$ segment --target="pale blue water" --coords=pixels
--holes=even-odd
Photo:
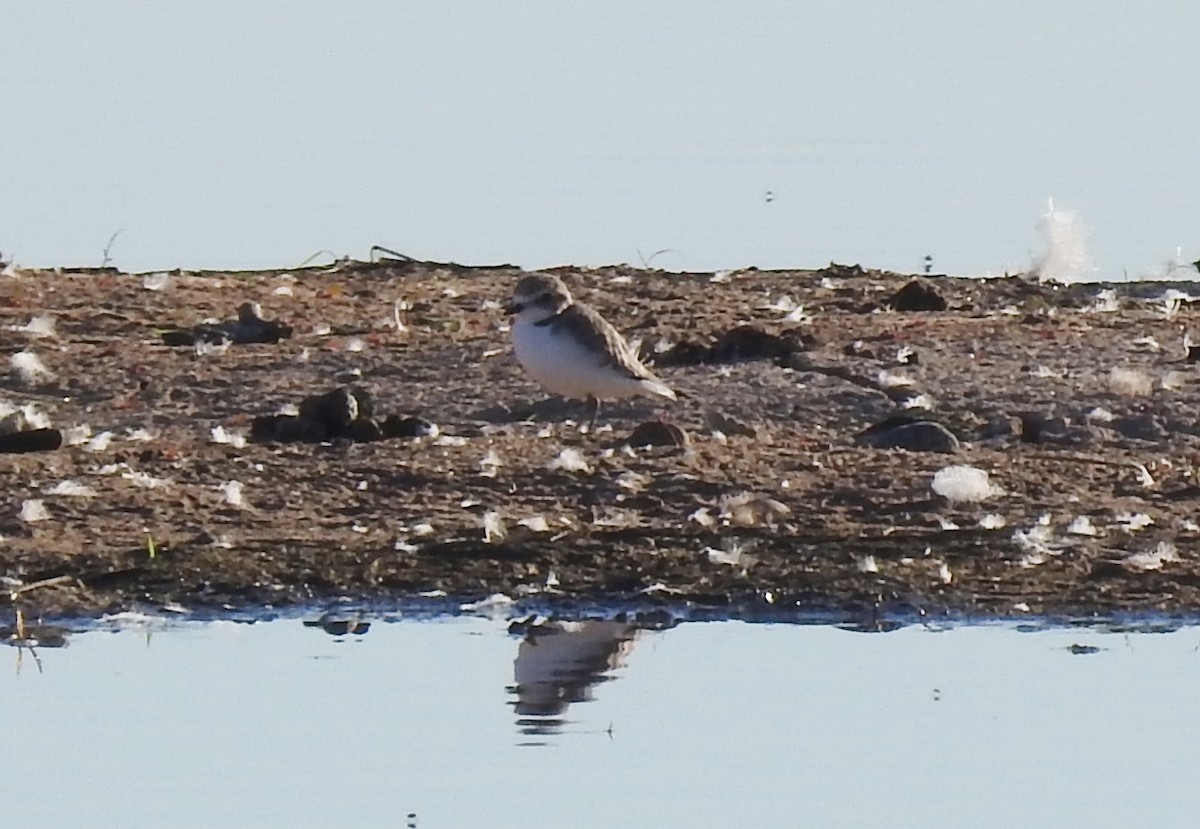
[[[1097,278],[1154,273],[1180,247],[1185,262],[1200,256],[1200,165],[1196,164],[1199,4],[1076,0],[957,3],[942,0],[777,2],[418,4],[370,2],[300,6],[286,2],[42,4],[0,0],[4,45],[0,55],[0,250],[25,265],[99,264],[112,233],[111,261],[128,271],[175,267],[278,267],[295,265],[321,249],[363,257],[375,243],[422,258],[521,265],[636,263],[665,248],[654,264],[670,268],[821,266],[831,260],[904,270],[919,270],[927,253],[939,271],[973,274],[1025,268],[1041,244],[1033,228],[1050,196],[1089,225]]]
[[[919,626],[871,635],[824,625],[685,623],[667,630],[635,632],[613,624],[542,636],[535,646],[507,632],[505,622],[467,618],[436,622],[374,622],[366,635],[338,639],[293,620],[251,625],[226,623],[76,634],[67,649],[40,651],[41,671],[27,653],[4,650],[0,694],[6,712],[0,770],[6,783],[5,826],[238,827],[404,826],[411,812],[420,827],[716,827],[777,825],[834,827],[1195,826],[1200,630],[1117,633],[1084,628],[1020,632],[1011,625],[963,626],[937,631]],[[527,705],[557,696],[565,702],[538,722]],[[1073,655],[1072,644],[1099,650]]]

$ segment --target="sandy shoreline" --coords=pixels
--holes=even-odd
[[[544,401],[511,356],[500,308],[520,271],[415,262],[256,272],[131,275],[98,269],[20,271],[0,279],[0,323],[7,358],[31,351],[49,373],[9,371],[0,393],[11,409],[30,405],[66,438],[57,450],[0,455],[0,574],[25,613],[91,614],[137,606],[228,607],[303,604],[341,597],[384,601],[441,591],[466,600],[498,593],[541,600],[694,602],[711,607],[986,613],[1190,612],[1200,606],[1197,452],[1200,445],[1199,375],[1183,344],[1196,315],[1189,301],[1162,299],[1176,284],[1046,286],[1022,277],[982,280],[897,275],[836,266],[819,270],[676,274],[630,268],[557,269],[575,292],[609,317],[685,398],[669,408],[640,400],[606,406],[597,436],[579,434],[580,406]],[[375,420],[409,418],[437,429],[367,440],[245,442],[256,419],[338,387],[361,389],[372,399]],[[248,301],[293,330],[275,343],[166,345],[162,331],[231,318]],[[997,492],[978,501],[950,502],[930,489],[937,470],[958,464],[984,470]],[[627,447],[623,441],[641,424],[657,420],[686,433],[687,446]]]

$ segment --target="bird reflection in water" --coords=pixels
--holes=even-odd
[[[613,678],[609,672],[624,666],[624,660],[632,649],[641,626],[619,620],[552,621],[538,619],[514,623],[509,631],[523,635],[514,664],[515,684],[508,689],[515,697],[514,705],[517,715],[517,725],[522,734],[537,737],[560,733],[567,721],[563,716],[571,703],[591,701],[593,686]]]

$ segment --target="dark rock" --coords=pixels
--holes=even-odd
[[[1160,419],[1153,415],[1145,414],[1137,416],[1120,417],[1107,424],[1107,426],[1125,437],[1151,442],[1165,441],[1169,435],[1168,431]]]
[[[946,301],[934,287],[920,280],[914,279],[901,288],[887,300],[886,304],[896,311],[907,312],[944,311],[948,308]]]
[[[781,360],[807,348],[814,341],[811,336],[794,329],[777,334],[768,332],[754,325],[746,324],[732,328],[723,334],[710,346],[705,346],[692,341],[683,340],[656,358],[656,365],[691,365],[728,363],[749,360],[766,359]]]
[[[21,453],[56,450],[62,446],[62,434],[58,429],[45,428],[19,431],[0,435],[0,453]]]
[[[960,448],[960,443],[956,436],[941,424],[930,420],[923,420],[907,415],[896,415],[870,427],[856,436],[856,443],[861,446],[882,449],[902,449],[914,452],[931,452],[954,453]]]
[[[1020,413],[1021,429],[1020,438],[1022,442],[1040,444],[1077,445],[1088,443],[1093,437],[1090,429],[1072,424],[1064,417],[1052,417],[1036,412]]]
[[[707,411],[705,415],[705,425],[710,429],[721,432],[726,435],[735,436],[748,436],[753,437],[757,435],[757,429],[754,425],[716,411]]]
[[[641,424],[634,429],[624,443],[632,447],[653,446],[663,446],[686,447],[690,442],[686,432],[674,424],[658,421],[650,421]]]
[[[408,416],[402,417],[395,415],[389,415],[381,425],[381,431],[384,438],[412,438],[425,437],[435,434],[437,430],[436,425],[429,421],[415,416]]]
[[[251,425],[250,440],[257,442],[321,442],[329,437],[327,429],[322,423],[308,418],[276,414],[255,418]]]
[[[1012,419],[1005,415],[999,415],[992,418],[982,425],[978,432],[978,440],[985,441],[1013,436],[1016,432]]]
[[[340,387],[323,394],[306,397],[299,405],[300,417],[315,421],[323,425],[330,436],[341,436],[353,421],[359,417],[359,406],[358,399],[351,390]]]
[[[350,393],[354,398],[357,404],[358,417],[361,419],[371,419],[375,417],[374,399],[370,392],[358,386],[350,388]]]
[[[193,346],[200,342],[215,345],[224,343],[253,344],[260,343],[273,344],[293,336],[293,327],[276,320],[266,320],[262,318],[261,307],[256,303],[247,302],[239,306],[237,320],[213,324],[202,323],[190,328],[174,328],[161,332],[160,336],[167,346]]]
[[[346,438],[356,442],[370,442],[383,439],[384,435],[380,425],[372,419],[359,418],[350,423],[338,436]]]
[[[827,267],[816,273],[818,277],[834,279],[846,279],[861,278],[867,275],[867,273],[860,264],[851,265],[847,265],[831,262]]]

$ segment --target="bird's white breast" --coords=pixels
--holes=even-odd
[[[565,331],[557,330],[551,325],[540,325],[518,318],[513,322],[511,331],[515,355],[527,373],[548,392],[580,400],[592,395],[602,400],[632,396],[644,392],[640,382],[610,365],[605,365],[603,355],[592,352]]]

